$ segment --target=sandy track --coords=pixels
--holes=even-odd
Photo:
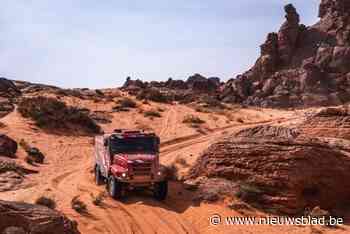
[[[182,193],[181,188],[175,184],[170,185],[170,196],[164,204],[153,200],[151,196],[143,194],[132,195],[127,200],[120,202],[107,198],[105,207],[101,208],[90,206],[89,210],[93,215],[96,222],[93,230],[104,230],[105,233],[141,233],[199,233],[195,226],[190,223],[173,205],[181,203],[181,198],[177,198],[177,193]],[[64,191],[73,190],[68,186],[67,188],[68,181],[72,182],[73,180],[77,181],[77,195],[88,198],[91,193],[97,194],[105,189],[104,186],[98,187],[93,184],[93,180],[91,172],[93,163],[89,162],[81,169],[75,173],[66,173],[59,177],[60,181],[57,187]],[[163,162],[166,158],[173,154],[190,147],[193,149],[197,144],[209,143],[214,139],[221,136],[223,131],[231,130],[233,131],[249,125],[260,124],[260,122],[236,126],[229,126],[218,129],[207,135],[199,135],[188,137],[184,141],[169,143],[161,149],[161,158]],[[79,222],[83,223],[87,223],[90,217],[79,217],[74,215]],[[89,230],[84,230],[84,233],[89,233]]]
[[[81,232],[85,234],[106,233],[189,233],[212,233],[217,231],[210,228],[207,218],[214,212],[228,212],[225,208],[219,205],[209,205],[203,204],[198,207],[192,202],[192,196],[191,192],[184,190],[182,184],[174,182],[170,183],[169,196],[164,202],[155,201],[148,192],[132,193],[124,200],[116,201],[109,198],[105,199],[103,206],[97,207],[92,204],[92,196],[105,191],[105,186],[95,186],[92,170],[93,166],[93,148],[92,139],[88,137],[74,137],[50,135],[34,129],[30,122],[24,120],[16,111],[1,120],[11,127],[4,132],[18,140],[24,136],[41,149],[46,155],[50,155],[47,164],[39,168],[40,173],[30,179],[31,187],[27,186],[21,190],[0,194],[0,199],[13,200],[20,200],[32,202],[39,196],[44,195],[52,197],[57,201],[58,209],[77,221]],[[184,156],[192,164],[202,150],[224,134],[228,134],[250,125],[284,121],[284,118],[276,118],[272,121],[260,121],[244,124],[235,124],[211,129],[207,135],[198,134],[178,135],[177,131],[181,124],[176,107],[170,106],[162,120],[161,129],[157,129],[163,139],[168,139],[162,143],[161,152],[161,160],[163,164],[169,164],[180,155]],[[71,199],[77,196],[88,205],[88,214],[81,215],[72,210],[70,205]],[[219,233],[228,233],[220,229]],[[244,233],[240,228],[237,233]],[[24,157],[20,152],[19,157]]]

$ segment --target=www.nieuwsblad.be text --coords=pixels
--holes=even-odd
[[[330,226],[342,225],[345,221],[341,218],[329,216],[325,217],[313,217],[309,216],[295,217],[233,217],[235,216],[228,217],[224,217],[218,214],[213,214],[209,219],[210,225],[214,226],[223,225],[228,225],[226,226],[235,225],[300,225],[332,225]]]

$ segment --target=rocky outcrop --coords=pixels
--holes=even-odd
[[[189,77],[186,81],[180,80],[174,80],[170,78],[165,82],[159,82],[155,81],[149,82],[144,82],[140,80],[132,80],[129,76],[121,89],[127,92],[131,95],[135,95],[138,99],[143,100],[149,100],[159,102],[168,102],[177,101],[183,103],[188,103],[200,98],[200,97],[210,95],[216,98],[220,90],[221,83],[219,78],[215,77],[207,78],[199,74],[195,74]]]
[[[20,91],[12,81],[2,77],[0,79],[0,96],[5,97],[14,97],[20,95],[21,93]]]
[[[14,102],[15,98],[21,95],[21,92],[15,84],[14,82],[5,78],[1,77],[0,80],[0,118],[5,116],[14,110]]]
[[[319,13],[320,21],[314,25],[309,27],[300,24],[300,17],[293,5],[285,5],[286,19],[277,33],[270,33],[266,41],[261,47],[261,54],[254,66],[248,71],[226,83],[221,96],[222,100],[229,102],[241,102],[248,105],[267,107],[298,107],[315,106],[338,105],[350,101],[350,11],[349,2],[345,0],[322,0]]]
[[[133,80],[128,76],[124,84],[120,89],[128,91],[133,91],[143,89],[149,89],[153,88],[162,89],[188,90],[207,93],[210,92],[216,92],[220,85],[220,78],[214,77],[207,78],[199,74],[195,74],[189,77],[186,81],[180,80],[174,80],[170,78],[165,82],[159,82],[155,81],[149,82],[144,82],[138,79],[137,80]]]
[[[208,79],[204,77],[199,74],[195,74],[195,75],[189,77],[186,82],[188,87],[192,90],[194,91],[201,92],[210,93],[214,92],[219,88],[220,84],[220,79],[216,78],[210,78]]]
[[[165,87],[169,88],[170,89],[184,89],[182,90],[188,89],[188,85],[185,81],[181,80],[174,80],[171,78],[169,78],[165,83]]]
[[[286,13],[286,17],[285,15],[286,20],[281,27],[278,33],[278,53],[280,56],[280,60],[281,64],[285,65],[289,65],[291,59],[293,55],[293,53],[297,46],[298,37],[299,37],[301,33],[302,27],[303,26],[299,25],[300,20],[299,15],[296,10],[294,6],[291,4],[287,4],[284,9]]]
[[[249,128],[223,139],[212,145],[204,152],[190,172],[190,179],[202,177],[213,178],[220,178],[235,182],[240,185],[240,190],[236,195],[251,204],[277,213],[296,214],[301,214],[305,208],[319,206],[324,209],[331,210],[341,204],[347,202],[350,197],[350,183],[341,179],[350,176],[350,146],[349,141],[341,146],[333,144],[321,139],[308,137],[293,129],[271,126],[260,126]]]
[[[12,101],[7,98],[1,97],[0,98],[0,118],[5,116],[10,113],[14,110],[14,105]]]
[[[9,137],[3,134],[0,134],[0,156],[14,157],[17,151],[18,146],[16,141],[15,141]]]
[[[318,137],[337,138],[345,139],[350,140],[350,111],[348,106],[343,106],[341,107],[331,107],[322,109],[316,112],[317,113],[312,113],[307,116],[305,121],[300,125],[300,129],[302,130],[303,134],[310,136]]]
[[[13,160],[6,158],[0,157],[0,192],[17,190],[18,189],[23,188],[22,184],[24,180],[26,174],[38,173],[36,171],[30,170],[25,168],[20,165],[19,165]]]
[[[33,205],[20,202],[8,202],[0,200],[0,234],[6,231],[10,228],[20,230],[24,230],[24,233],[39,234],[78,234],[80,233],[77,228],[77,223],[70,220],[63,215],[57,211],[52,210],[46,207],[38,205]]]

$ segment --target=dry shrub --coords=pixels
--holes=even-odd
[[[211,96],[206,96],[201,99],[202,104],[203,103],[204,103],[204,107],[209,108],[221,109],[225,109],[226,107],[222,102],[215,98]]]
[[[55,209],[56,207],[56,202],[51,198],[49,198],[45,196],[42,196],[37,199],[36,198],[35,204],[40,205],[47,207],[51,209]]]
[[[27,152],[31,149],[30,145],[23,139],[21,139],[19,143],[20,146]]]
[[[180,165],[184,167],[189,167],[190,166],[184,158],[177,157],[175,161],[173,162],[176,164]]]
[[[125,108],[118,105],[115,106],[111,109],[115,112],[127,112],[131,110],[129,108]]]
[[[70,96],[75,97],[80,99],[84,99],[83,93],[78,89],[58,89],[55,91],[56,95],[63,96]]]
[[[5,126],[7,125],[2,122],[0,122],[0,129],[3,128],[7,127]]]
[[[136,98],[140,100],[148,100],[161,103],[167,103],[170,101],[168,96],[160,92],[159,90],[155,89],[143,89],[138,93]]]
[[[25,157],[25,162],[26,162],[31,165],[35,164],[34,163],[33,158],[28,155]]]
[[[117,101],[118,106],[122,108],[135,108],[137,107],[137,103],[133,100],[131,98],[125,97],[126,98],[122,98],[122,99]]]
[[[30,118],[34,120],[37,126],[48,129],[75,130],[77,127],[87,133],[92,133],[96,134],[101,132],[101,128],[90,118],[88,114],[75,107],[71,107],[67,106],[64,102],[59,101],[53,98],[42,97],[27,98],[23,98],[18,105],[18,110],[21,115],[26,118]]]
[[[37,163],[41,163],[41,165],[44,161],[45,157],[44,155],[38,148],[32,147],[23,139],[22,138],[19,144],[22,148],[26,151],[27,155],[25,159],[25,161],[29,164],[33,164],[33,162]]]
[[[195,109],[196,112],[203,113],[209,113],[210,111],[202,106],[196,106]]]
[[[159,112],[164,112],[166,110],[160,107],[158,107],[157,110]]]
[[[204,124],[205,122],[205,121],[196,116],[192,115],[186,115],[183,120],[183,123],[190,124]]]
[[[244,120],[241,118],[237,118],[236,121],[240,123],[244,123]]]
[[[96,206],[101,206],[103,203],[104,198],[105,200],[106,194],[105,192],[101,192],[96,196],[95,196],[92,194],[91,193],[92,203]]]
[[[154,110],[147,110],[149,111],[145,111],[144,114],[145,117],[149,117],[153,118],[151,117],[160,118],[161,116],[161,115],[158,111]]]
[[[74,209],[76,212],[81,213],[87,213],[87,208],[86,204],[79,199],[79,196],[75,196],[71,201],[71,205],[72,209]]]

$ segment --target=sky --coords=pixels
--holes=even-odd
[[[224,80],[234,77],[251,67],[259,55],[259,47],[264,41],[268,32],[277,31],[284,20],[283,6],[288,3],[293,3],[301,16],[301,23],[311,25],[318,20],[317,16],[319,0],[161,0],[131,0],[127,1],[113,0],[1,0],[0,17],[0,76],[12,79],[48,84],[68,88],[80,87],[95,88],[117,87],[122,85],[127,76],[149,81],[153,80],[184,79],[197,72],[207,77],[219,77]]]

